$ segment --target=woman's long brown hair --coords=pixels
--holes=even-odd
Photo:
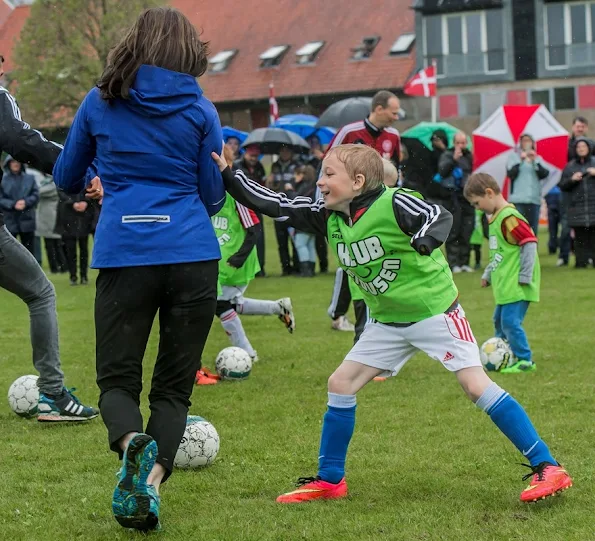
[[[196,78],[205,73],[208,65],[208,43],[200,41],[200,34],[187,18],[178,10],[166,7],[159,7],[145,10],[116,46],[110,52],[105,69],[97,85],[103,99],[108,100],[120,97],[126,99],[129,95],[129,90],[141,65],[145,64],[159,67],[172,71],[189,74]]]

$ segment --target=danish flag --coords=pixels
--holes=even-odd
[[[407,81],[403,89],[404,93],[411,96],[417,96],[432,97],[436,96],[437,88],[436,69],[436,65],[432,64],[426,68],[420,70],[412,77]]]
[[[274,93],[274,86],[272,81],[269,86],[269,107],[270,125],[272,126],[276,121],[279,117],[279,113],[278,104],[275,98]]]

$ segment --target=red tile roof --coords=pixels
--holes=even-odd
[[[12,60],[13,52],[16,41],[18,41],[21,31],[30,12],[30,7],[26,5],[15,7],[9,14],[5,21],[0,25],[0,54],[4,55],[6,61],[3,67],[7,72],[14,68],[14,64]],[[0,0],[0,22],[2,18],[3,7],[7,4]]]
[[[11,3],[6,0],[0,0],[0,27],[6,20],[9,16],[11,12],[14,9]]]
[[[212,54],[229,49],[240,50],[231,62],[227,72],[203,76],[200,82],[209,98],[216,103],[268,98],[268,84],[274,80],[276,97],[332,94],[401,87],[416,65],[414,50],[404,56],[390,57],[388,51],[401,34],[415,31],[412,0],[370,0],[362,1],[328,0],[246,0],[240,2],[218,2],[202,0],[173,0],[171,4],[186,14],[198,29],[204,29],[203,38],[210,41]],[[259,69],[259,55],[273,45],[292,45],[278,68]],[[320,40],[326,41],[313,66],[297,66],[295,52],[306,43]],[[350,60],[352,48],[357,46],[365,36],[380,35],[381,39],[370,59],[359,61]]]
[[[172,5],[186,14],[198,29],[204,29],[203,39],[210,41],[212,54],[229,49],[239,49],[226,72],[215,74],[206,74],[199,80],[208,97],[216,103],[267,99],[269,82],[274,81],[276,97],[309,96],[370,91],[385,88],[401,88],[415,65],[414,48],[407,56],[389,56],[389,49],[401,34],[414,32],[414,12],[409,8],[413,0],[367,0],[363,2],[337,0],[244,0],[240,3],[209,0],[172,0]],[[0,53],[6,57],[5,71],[13,69],[12,50],[31,9],[27,5],[14,8],[0,28]],[[278,67],[266,69],[259,68],[259,55],[271,46],[287,44],[291,47]],[[306,43],[320,40],[326,41],[313,65],[297,66],[295,52]],[[382,36],[370,59],[359,61],[350,60],[352,48],[357,46],[365,36]]]

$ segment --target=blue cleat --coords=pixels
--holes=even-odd
[[[40,422],[77,422],[86,421],[97,417],[99,413],[98,409],[83,405],[74,394],[75,388],[70,389],[64,388],[61,397],[52,398],[40,392],[38,404],[38,413],[37,420]]]
[[[143,531],[159,529],[159,521],[160,499],[154,487],[147,484],[147,479],[155,463],[158,452],[157,445],[153,438],[147,434],[139,433],[132,438],[124,454],[122,467],[118,477],[118,482],[114,491],[112,502],[112,510],[115,518],[124,528],[132,528]]]

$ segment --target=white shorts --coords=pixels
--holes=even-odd
[[[230,286],[221,285],[222,293],[218,296],[217,300],[222,301],[229,301],[233,304],[243,304],[244,300],[244,294],[247,289],[248,285],[244,285]]]
[[[444,367],[453,372],[470,367],[482,367],[477,343],[461,306],[446,314],[440,314],[406,327],[395,327],[373,321],[368,322],[360,338],[344,359],[383,370],[382,376],[394,376],[417,351],[422,351],[432,358],[442,363]]]

